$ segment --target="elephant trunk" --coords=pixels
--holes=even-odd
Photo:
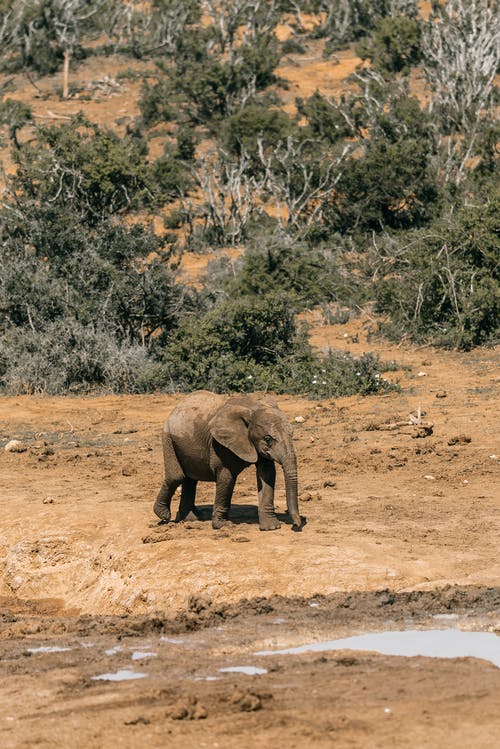
[[[294,527],[300,528],[302,524],[298,506],[298,480],[296,456],[291,446],[284,454],[279,461],[282,465],[285,483],[287,507],[289,515],[293,522]]]

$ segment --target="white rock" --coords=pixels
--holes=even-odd
[[[306,419],[302,416],[296,416],[294,420],[297,423],[304,423]]]
[[[9,441],[5,446],[5,451],[10,452],[15,452],[19,453],[27,451],[27,446],[19,440],[14,440]]]

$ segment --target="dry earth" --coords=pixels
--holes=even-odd
[[[499,378],[494,350],[482,350],[464,354],[366,341],[367,321],[361,318],[342,326],[315,326],[312,341],[319,347],[332,346],[358,353],[375,348],[384,360],[397,359],[403,369],[386,376],[401,379],[401,393],[319,401],[283,396],[278,401],[294,424],[305,526],[298,534],[287,524],[282,480],[279,476],[277,504],[284,518],[280,531],[265,533],[258,531],[253,471],[242,474],[234,496],[234,526],[215,533],[209,522],[213,485],[201,485],[198,502],[207,520],[157,527],[151,508],[161,480],[160,426],[180,397],[170,395],[0,399],[1,446],[16,438],[28,448],[19,454],[1,450],[0,617],[0,742],[3,747],[115,746],[250,746],[422,747],[493,747],[500,731],[498,701],[500,670],[486,661],[391,657],[364,653],[255,657],[255,651],[381,629],[451,625],[494,632],[500,630],[500,578],[498,560],[500,505],[497,480],[500,451],[497,424]],[[416,427],[376,428],[405,420],[420,407],[434,427],[431,436],[417,437]],[[123,667],[148,674],[147,678],[117,683],[91,679]],[[218,673],[219,668],[243,664],[265,667],[269,673],[254,676]],[[158,654],[134,664],[131,654],[145,650]],[[30,653],[27,648],[56,647],[70,650]]]

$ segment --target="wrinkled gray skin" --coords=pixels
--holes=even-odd
[[[163,429],[163,445],[165,477],[154,506],[154,512],[164,523],[171,519],[170,503],[176,488],[182,485],[180,504],[176,521],[182,521],[194,510],[197,481],[216,482],[216,491],[211,524],[217,530],[228,522],[233,490],[238,474],[251,464],[256,464],[259,525],[261,530],[273,530],[281,527],[274,510],[275,462],[281,464],[284,472],[288,512],[296,529],[300,528],[301,520],[298,509],[298,489],[296,456],[293,448],[291,424],[271,397],[248,395],[224,396],[200,390],[188,396],[172,411]]]

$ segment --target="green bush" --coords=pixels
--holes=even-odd
[[[161,331],[165,336],[175,323],[184,299],[189,298],[182,286],[176,283],[175,276],[168,263],[168,254],[161,252],[161,240],[150,230],[138,225],[129,228],[109,222],[90,227],[80,224],[77,216],[68,212],[61,213],[53,203],[38,207],[24,206],[25,210],[21,216],[9,212],[2,225],[3,242],[0,246],[0,334],[7,334],[12,327],[30,328],[34,333],[44,330],[48,322],[71,317],[84,326],[93,324],[112,333],[118,340],[152,345]]]
[[[369,59],[375,69],[385,73],[391,73],[408,72],[411,67],[419,64],[421,56],[420,40],[421,36],[421,29],[419,23],[416,19],[403,16],[397,16],[380,19],[371,36],[357,46],[356,51],[363,59]]]
[[[200,317],[186,317],[172,337],[163,357],[166,376],[173,389],[191,390],[198,388],[207,388],[218,392],[266,390],[299,394],[308,394],[313,398],[331,397],[356,393],[369,394],[383,391],[394,387],[381,376],[384,368],[375,356],[365,355],[357,359],[347,354],[330,352],[327,356],[316,355],[307,342],[306,332],[297,328],[293,302],[285,295],[270,294],[257,297],[241,297],[237,300],[221,302]]]
[[[498,260],[500,253],[500,242],[498,228],[500,197],[497,191],[486,204],[473,207],[465,207],[448,218],[437,221],[427,230],[422,230],[399,238],[387,239],[378,248],[373,260],[378,267],[387,269],[374,288],[379,312],[391,314],[391,321],[382,328],[386,333],[400,337],[402,333],[408,333],[417,340],[465,349],[498,341],[500,329],[500,294]]]
[[[296,100],[298,112],[307,119],[309,128],[313,137],[325,139],[331,143],[335,143],[340,139],[356,136],[359,123],[357,113],[351,109],[346,117],[342,107],[350,109],[349,103],[343,100],[338,104],[325,98],[322,94],[316,92],[306,100],[300,98]]]
[[[344,167],[342,176],[338,183],[338,199],[330,205],[331,211],[326,221],[337,231],[380,231],[386,228],[397,229],[425,224],[431,217],[439,195],[438,180],[434,165],[429,160],[429,145],[425,140],[406,137],[393,143],[383,140],[372,140],[367,145],[363,156],[350,158]]]
[[[250,103],[224,121],[221,136],[223,143],[230,153],[238,156],[244,151],[250,156],[255,156],[258,148],[258,140],[261,139],[266,148],[275,146],[297,131],[297,127],[294,121],[284,112],[276,108],[272,109],[258,103]]]
[[[350,302],[361,301],[363,293],[357,282],[357,278],[347,267],[347,257],[340,243],[333,249],[328,245],[324,247],[310,246],[305,243],[294,242],[278,236],[274,239],[266,238],[252,243],[246,250],[240,262],[226,280],[225,287],[229,295],[235,297],[247,295],[269,295],[286,290],[296,309],[303,309],[334,301]]]
[[[70,123],[60,126],[38,126],[36,133],[37,137],[35,143],[25,144],[15,153],[17,172],[12,178],[13,187],[17,194],[22,193],[28,198],[42,202],[55,201],[62,207],[67,206],[77,211],[88,221],[96,221],[107,215],[153,202],[155,189],[146,159],[147,145],[143,138],[133,134],[121,139],[112,131],[101,129],[78,114]]]

